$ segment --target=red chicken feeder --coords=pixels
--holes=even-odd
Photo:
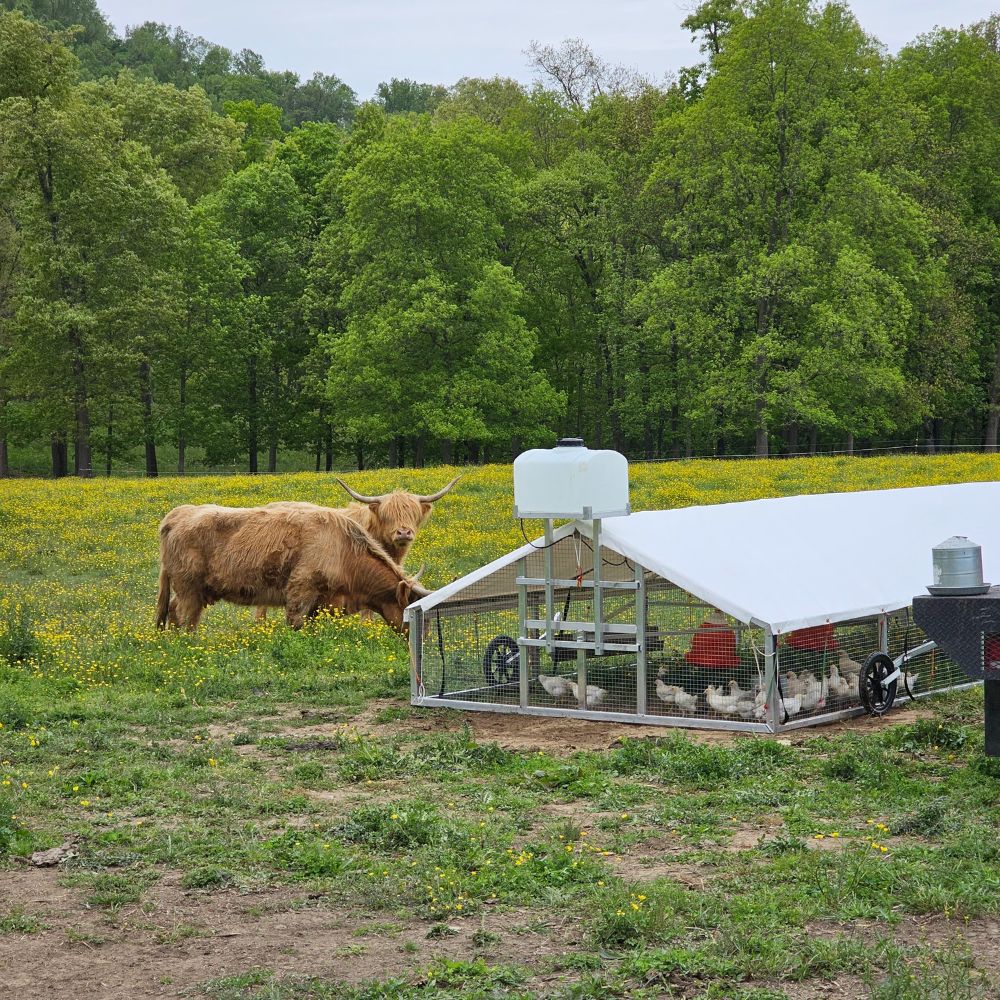
[[[724,625],[720,627],[717,622],[709,620],[702,623],[692,637],[691,646],[685,654],[686,662],[695,666],[711,668],[734,668],[741,666],[741,661],[737,653],[736,636],[733,630]]]
[[[789,633],[786,638],[786,645],[799,650],[815,652],[823,652],[837,649],[838,645],[834,633],[834,628],[832,624],[826,624],[802,629]]]

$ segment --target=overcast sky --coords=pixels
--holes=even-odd
[[[262,54],[270,69],[292,69],[307,78],[315,69],[341,77],[364,99],[372,96],[379,81],[406,76],[422,82],[449,84],[464,76],[509,76],[528,82],[531,78],[523,52],[531,39],[554,44],[568,37],[583,37],[607,62],[627,64],[655,78],[698,60],[697,49],[679,23],[696,4],[665,0],[417,0],[267,0],[99,0],[99,6],[121,33],[127,25],[153,20],[177,26],[234,50],[248,47]],[[953,27],[979,20],[996,8],[998,0],[856,0],[851,6],[863,27],[894,50],[937,25]]]

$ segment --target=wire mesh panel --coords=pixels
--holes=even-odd
[[[781,637],[777,647],[779,683],[778,717],[780,723],[800,722],[805,719],[817,719],[841,712],[862,709],[859,679],[861,669],[870,655],[881,650],[880,619],[875,616],[857,621],[815,626],[791,632]]]
[[[419,703],[511,707],[556,714],[604,714],[666,724],[761,728],[766,724],[764,631],[747,627],[652,573],[637,571],[634,563],[613,551],[601,548],[601,650],[595,649],[597,613],[592,553],[587,540],[574,535],[551,545],[552,607],[544,580],[546,553],[541,549],[452,595],[423,616],[417,655]],[[524,603],[525,633],[520,634],[519,601]],[[528,676],[521,705],[521,663]]]
[[[905,695],[906,691],[916,696],[938,692],[969,683],[970,679],[958,664],[927,640],[926,634],[913,622],[909,609],[901,613],[890,617],[888,628],[888,652],[894,661],[900,662],[905,672],[905,689],[901,680],[897,689],[897,698]]]
[[[649,665],[648,711],[651,715],[711,720],[728,725],[736,722],[763,724],[767,717],[767,678],[763,630],[744,625],[662,578],[651,576],[647,586],[647,642]]]
[[[555,615],[560,619],[551,632],[556,643],[551,650],[545,647],[529,647],[529,678],[528,703],[532,706],[575,710],[637,714],[636,590],[610,590],[603,594],[602,621],[614,631],[604,633],[604,648],[601,653],[581,647],[594,643],[595,628],[575,627],[591,625],[595,619],[594,589],[562,587],[554,590]],[[528,597],[528,621],[540,621],[544,616],[544,595],[533,592]],[[528,627],[528,639],[545,639],[546,630]],[[620,556],[609,561],[605,551],[602,570],[607,571]]]

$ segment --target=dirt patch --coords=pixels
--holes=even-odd
[[[672,732],[684,732],[688,738],[701,743],[727,745],[741,738],[777,739],[789,746],[819,736],[829,736],[847,732],[870,733],[933,716],[933,711],[927,707],[895,709],[882,719],[861,716],[833,723],[784,732],[776,736],[695,729],[678,729],[640,724],[609,723],[579,719],[543,717],[479,711],[465,712],[453,709],[413,709],[403,700],[379,699],[371,702],[355,716],[348,718],[344,712],[296,708],[290,705],[284,715],[261,718],[271,735],[284,737],[302,744],[306,750],[311,741],[331,740],[345,734],[358,734],[375,739],[389,739],[401,736],[459,732],[466,725],[477,742],[494,742],[507,749],[519,751],[543,751],[559,756],[580,750],[595,751],[608,749],[626,739],[660,738]],[[227,739],[246,729],[246,723],[217,723],[210,726],[209,731],[214,739]],[[380,721],[379,717],[391,709],[408,713],[404,718]]]
[[[869,733],[933,716],[933,711],[926,707],[897,709],[880,718],[861,716],[829,724],[781,733],[775,737],[769,735],[695,729],[676,729],[638,724],[607,723],[580,719],[542,717],[477,711],[463,712],[452,709],[426,710],[429,714],[385,723],[375,722],[375,717],[388,708],[405,706],[402,702],[388,700],[373,702],[360,714],[350,721],[349,726],[368,735],[384,738],[408,732],[455,732],[468,725],[476,741],[495,742],[510,750],[542,750],[556,754],[567,753],[577,750],[606,750],[626,739],[658,738],[673,732],[681,732],[694,741],[712,744],[730,744],[737,739],[750,737],[787,740],[794,744],[816,736],[847,732]]]
[[[776,982],[753,984],[779,990],[790,1000],[825,1000],[834,996],[839,1000],[870,1000],[871,993],[860,976],[842,975],[828,980],[814,980],[803,982]]]
[[[694,890],[703,891],[710,880],[712,869],[710,865],[691,862],[672,861],[655,858],[646,855],[628,854],[607,859],[615,875],[627,881],[646,882],[662,878],[668,878]]]
[[[861,920],[845,924],[834,922],[821,922],[808,926],[809,934],[824,938],[857,938],[865,942],[889,936],[894,940],[905,945],[915,953],[920,946],[938,950],[963,941],[970,950],[975,966],[985,974],[994,987],[1000,987],[1000,920],[993,918],[966,919],[961,917],[949,919],[943,916],[905,916],[892,928],[883,923]],[[849,1000],[854,994],[841,994]],[[856,995],[868,997],[867,991]]]
[[[485,951],[490,961],[523,964],[570,951],[582,935],[574,920],[560,921],[528,911],[496,913],[451,922],[457,933],[438,939],[427,939],[429,924],[380,914],[338,909],[321,899],[284,889],[256,893],[183,891],[175,875],[167,876],[145,894],[142,904],[111,914],[85,907],[83,892],[58,885],[59,871],[34,870],[4,873],[0,886],[0,909],[18,906],[44,922],[46,929],[31,935],[6,935],[0,939],[0,993],[6,996],[84,1000],[138,1000],[149,997],[175,997],[206,979],[242,974],[254,968],[270,969],[282,976],[316,976],[351,983],[397,976],[415,976],[435,958],[470,959],[480,953],[471,938],[481,927],[500,938]]]

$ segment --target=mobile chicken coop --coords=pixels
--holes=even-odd
[[[967,535],[982,543],[986,578],[1000,581],[1000,483],[969,484],[802,496],[573,520],[556,528],[547,520],[545,538],[526,544],[409,606],[412,704],[674,726],[774,732],[889,708],[896,693],[918,697],[970,685],[968,676],[929,641],[911,619],[910,604],[931,582],[930,548],[950,534]],[[871,703],[865,696],[865,667],[877,652],[897,677]]]

